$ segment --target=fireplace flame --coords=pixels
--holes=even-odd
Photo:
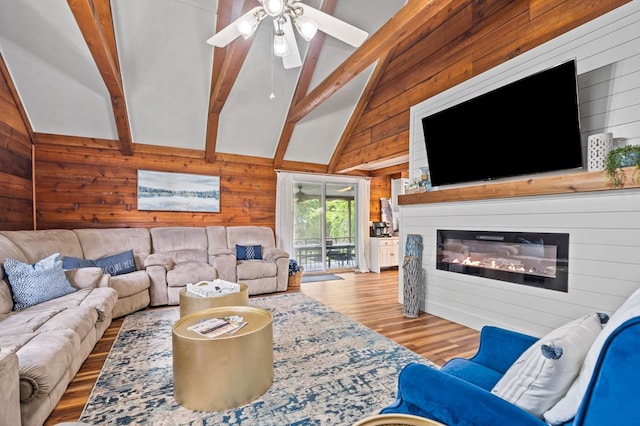
[[[487,268],[503,270],[507,270],[512,272],[525,273],[536,273],[536,271],[532,269],[527,270],[524,266],[511,260],[502,258],[498,259],[473,260],[471,257],[467,257],[461,261],[457,258],[451,259],[450,263],[462,264],[463,265]]]

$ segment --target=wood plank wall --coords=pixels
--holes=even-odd
[[[33,229],[32,175],[31,158],[31,141],[9,87],[9,83],[4,77],[0,72],[0,214],[1,230],[14,230]]]
[[[378,176],[372,178],[370,182],[370,221],[375,222],[381,221],[381,211],[380,198],[387,198],[391,197],[391,180],[389,176]]]
[[[146,151],[136,145],[136,151],[132,157],[124,157],[116,149],[83,147],[73,138],[56,138],[56,143],[35,143],[36,171],[37,229],[92,227],[138,227],[228,225],[257,225],[275,228],[276,173],[270,160],[240,156],[228,156],[226,160],[207,164],[199,153],[180,150],[157,152]],[[138,211],[136,207],[137,169],[221,176],[221,213],[210,213]],[[370,221],[380,221],[380,198],[390,196],[390,177],[378,176],[371,179]]]
[[[579,0],[502,0],[468,1],[454,1],[452,7],[459,7],[458,12],[451,15],[436,28],[429,29],[425,37],[417,40],[410,38],[397,46],[394,55],[382,77],[343,152],[336,170],[343,170],[366,161],[378,161],[409,153],[409,111],[410,107],[533,48],[598,16],[628,2],[628,0],[605,0],[584,2]],[[416,33],[425,33],[420,28]]]
[[[113,149],[97,149],[75,146],[36,143],[35,155],[36,165],[37,229],[93,227],[131,227],[241,225],[275,226],[275,205],[276,175],[271,160],[236,156],[212,163],[205,163],[202,153],[191,153],[184,150],[176,150],[160,152],[145,151],[136,144],[134,156],[128,157]],[[219,213],[138,211],[136,206],[137,174],[138,169],[220,176],[221,204]]]

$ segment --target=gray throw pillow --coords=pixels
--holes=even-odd
[[[133,250],[129,250],[122,253],[108,256],[95,260],[95,266],[102,268],[104,273],[114,276],[127,273],[133,272],[137,270],[134,257]]]

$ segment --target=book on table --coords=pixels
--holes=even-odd
[[[213,338],[225,335],[230,335],[236,332],[247,324],[242,317],[236,316],[231,316],[229,317],[204,319],[193,325],[188,327],[187,329],[206,337]]]

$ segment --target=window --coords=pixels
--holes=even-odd
[[[301,174],[278,172],[278,179],[276,222],[276,231],[279,247],[289,252],[291,257],[297,260],[305,272],[319,272],[333,270],[351,270],[368,271],[368,266],[364,254],[364,247],[368,244],[369,190],[369,179],[344,176]]]

